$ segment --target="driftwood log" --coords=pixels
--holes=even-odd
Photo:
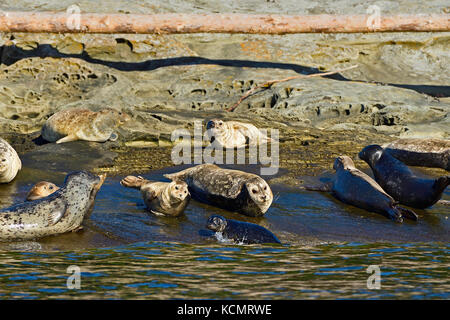
[[[427,32],[450,31],[450,14],[380,15],[375,21],[372,15],[287,15],[265,14],[180,14],[176,13],[168,14],[126,14],[74,13],[70,14],[65,12],[0,12],[0,32],[62,33],[130,33],[143,34],[206,33],[238,33],[261,34],[314,33],[346,33],[369,32]]]

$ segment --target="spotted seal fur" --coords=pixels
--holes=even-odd
[[[181,181],[173,181],[169,183],[165,182],[153,182],[145,179],[142,177],[128,176],[121,180],[120,184],[123,186],[140,190],[147,208],[153,213],[157,215],[176,216],[181,215],[189,202],[190,196],[187,184]]]
[[[84,108],[74,108],[60,111],[52,115],[45,123],[41,131],[42,138],[50,142],[63,143],[78,140],[82,140],[100,142],[104,142],[108,140],[115,141],[119,137],[114,131],[121,125],[130,119],[128,115],[122,112],[112,108],[105,108],[97,112],[92,111]]]
[[[0,137],[0,183],[8,183],[12,181],[16,176],[18,172],[22,168],[22,164],[20,159],[17,153],[13,147],[6,141]]]
[[[165,175],[168,179],[182,181],[186,182],[193,199],[228,210],[238,212],[250,216],[262,216],[269,208],[273,200],[273,195],[269,186],[266,181],[257,175],[237,170],[225,169],[219,167],[213,164],[203,164],[183,170],[179,172]]]
[[[51,235],[59,234],[80,229],[83,219],[89,215],[94,205],[94,201],[97,193],[105,179],[106,175],[98,176],[84,171],[69,173],[65,179],[64,186],[52,194],[44,198],[29,202],[19,204],[0,210],[0,240],[4,241],[13,240],[27,240],[36,239]]]
[[[265,228],[256,224],[229,219],[227,219],[219,215],[211,215],[208,220],[206,227],[214,232],[221,233],[224,238],[232,240],[237,243],[250,244],[276,243],[280,244],[281,243],[278,239],[272,232]]]
[[[394,157],[387,151],[378,145],[368,145],[359,154],[359,158],[368,163],[372,170],[376,181],[382,188],[387,193],[400,203],[414,208],[423,209],[430,207],[440,199],[444,190],[450,183],[450,176],[443,176],[436,179],[431,179],[421,178],[416,175],[402,162]]]

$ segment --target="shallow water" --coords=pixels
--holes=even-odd
[[[263,218],[251,218],[191,201],[184,215],[178,218],[157,217],[146,212],[140,193],[136,190],[122,187],[119,183],[122,176],[108,178],[98,194],[94,210],[83,231],[45,238],[37,242],[4,243],[0,245],[0,298],[34,299],[39,298],[141,298],[145,299],[166,298],[278,299],[393,298],[450,298],[449,267],[450,207],[436,205],[428,211],[418,210],[420,218],[418,222],[406,221],[402,224],[395,223],[378,214],[366,212],[341,203],[326,193],[301,191],[279,185],[271,185],[276,200]],[[218,242],[216,238],[205,236],[205,223],[210,214],[221,214],[227,217],[260,224],[275,233],[284,245],[236,245]],[[0,202],[2,207],[22,201],[33,183],[44,178],[61,185],[64,177],[62,172],[52,173],[31,169],[24,169],[12,184],[0,186]],[[369,265],[379,265],[381,270],[381,290],[367,289],[367,280],[370,275],[366,271]],[[67,289],[67,268],[73,264],[81,268],[81,289]],[[163,180],[163,173],[178,171],[181,166],[142,175],[149,179]],[[443,198],[450,199],[448,189]]]

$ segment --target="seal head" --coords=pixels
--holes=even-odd
[[[249,179],[245,184],[250,198],[253,202],[259,209],[263,214],[267,211],[271,205],[273,199],[273,195],[271,190],[267,182],[259,177],[254,177],[256,178]]]
[[[171,197],[177,201],[183,201],[190,195],[188,190],[188,186],[185,182],[181,181],[173,181],[169,183],[169,186],[170,192]]]
[[[223,216],[217,215],[213,215],[208,218],[206,226],[209,230],[211,230],[215,232],[223,232],[225,229],[227,225],[227,221]]]
[[[366,162],[371,166],[375,164],[381,157],[384,151],[382,147],[378,145],[369,145],[364,148],[360,151],[358,155],[360,159]]]
[[[27,201],[33,201],[39,199],[44,198],[58,190],[59,190],[59,187],[54,184],[50,182],[45,181],[41,181],[34,185],[30,190],[26,198]]]

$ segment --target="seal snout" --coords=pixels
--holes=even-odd
[[[226,225],[226,220],[223,216],[217,215],[213,215],[211,216],[210,216],[207,222],[206,227],[207,228],[210,230],[217,232],[221,232],[225,229]]]

